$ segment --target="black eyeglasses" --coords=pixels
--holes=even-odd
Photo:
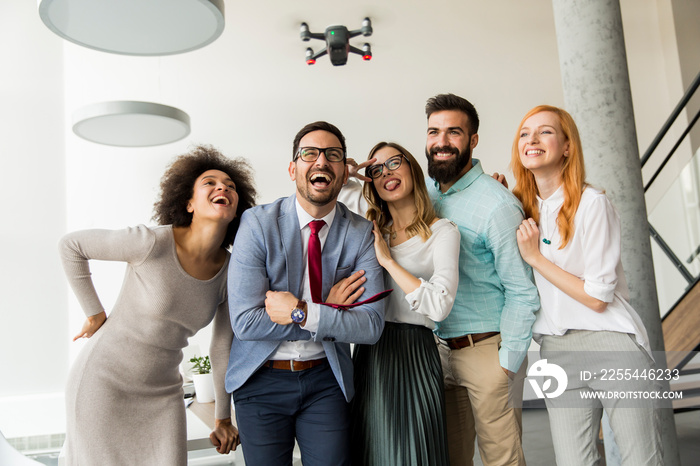
[[[365,172],[367,176],[373,179],[379,178],[383,172],[383,168],[386,167],[390,171],[395,171],[401,166],[404,159],[408,160],[403,154],[399,154],[389,158],[382,164],[375,164],[370,166],[366,168]]]
[[[306,162],[313,162],[317,160],[321,153],[324,153],[327,161],[332,162],[339,162],[345,160],[345,151],[339,147],[320,148],[312,147],[300,147],[298,150],[294,159],[300,158]]]

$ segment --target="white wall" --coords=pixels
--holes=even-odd
[[[393,140],[406,146],[422,161],[425,133],[424,100],[439,92],[452,92],[472,100],[481,114],[480,142],[474,153],[489,171],[507,171],[513,133],[523,114],[538,103],[564,104],[550,0],[497,2],[437,0],[429,3],[421,1],[270,0],[263,2],[227,2],[226,29],[219,39],[202,50],[176,56],[155,58],[127,57],[96,52],[64,41],[47,30],[39,20],[34,1],[4,0],[0,6],[3,72],[2,77],[4,147],[0,154],[3,178],[0,188],[7,210],[1,228],[3,257],[0,303],[2,318],[0,346],[3,354],[17,355],[17,378],[8,379],[9,370],[3,371],[0,397],[23,393],[61,391],[71,351],[74,355],[82,345],[68,343],[84,318],[64,281],[56,252],[55,242],[66,231],[84,228],[116,228],[149,222],[161,174],[169,161],[195,143],[211,143],[230,157],[243,156],[253,161],[262,203],[294,192],[287,173],[293,135],[306,123],[322,118],[338,125],[347,137],[350,156],[360,159],[380,140]],[[662,26],[660,8],[671,0],[621,0],[635,108],[642,146],[646,145],[681,95],[678,65],[666,55],[668,17]],[[71,131],[71,114],[80,106],[104,100],[144,100],[178,106],[192,118],[192,134],[182,142],[145,149],[108,148],[79,139]],[[373,18],[374,36],[352,40],[355,45],[370,41],[375,58],[368,63],[353,55],[345,67],[332,67],[326,56],[309,68],[303,54],[308,45],[318,50],[320,41],[302,42],[297,34],[300,22],[306,21],[314,32],[339,22],[357,28],[365,15]],[[119,291],[123,265],[95,264],[93,270],[97,287],[108,309]],[[206,335],[198,344],[206,349]]]
[[[62,47],[40,21],[31,2],[11,1],[0,3],[0,58],[3,70],[0,74],[0,91],[1,95],[0,130],[2,145],[0,156],[2,215],[0,231],[0,317],[0,352],[6,360],[1,374],[0,395],[62,390],[67,366],[66,317],[66,288],[56,251],[57,241],[65,231],[66,208],[65,187],[65,137],[62,126],[64,104]]]
[[[31,424],[46,427],[48,432],[61,432],[61,397],[68,367],[68,356],[66,287],[56,252],[57,241],[65,231],[66,213],[65,180],[65,137],[62,126],[64,104],[62,47],[39,20],[34,3],[25,1],[0,1],[0,62],[3,70],[0,74],[0,140],[2,144],[0,151],[0,198],[2,202],[2,218],[0,225],[0,348],[4,361],[0,377],[0,430],[8,436],[24,435]]]

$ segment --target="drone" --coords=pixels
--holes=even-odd
[[[370,19],[367,17],[363,19],[361,29],[349,31],[346,26],[338,25],[329,26],[324,33],[311,33],[307,23],[301,23],[300,36],[304,42],[314,39],[324,40],[327,46],[315,54],[311,47],[306,49],[306,62],[309,66],[315,64],[318,58],[328,54],[333,65],[338,66],[345,65],[347,61],[349,52],[361,55],[366,62],[372,58],[371,47],[369,43],[365,43],[361,49],[354,47],[349,44],[349,40],[354,37],[362,35],[366,37],[371,36],[373,32]]]

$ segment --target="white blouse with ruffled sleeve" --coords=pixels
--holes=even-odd
[[[442,321],[450,313],[455,297],[459,279],[458,264],[460,248],[460,235],[457,225],[444,218],[435,222],[431,227],[432,234],[425,243],[420,236],[414,236],[402,243],[390,248],[393,259],[405,269],[420,280],[420,287],[408,294],[404,293],[388,273],[385,273],[385,286],[394,290],[388,298],[385,316],[386,322],[398,322],[424,326],[435,330],[435,321]]]

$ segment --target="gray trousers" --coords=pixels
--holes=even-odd
[[[636,342],[633,335],[618,332],[573,330],[562,336],[543,336],[540,354],[549,364],[554,363],[563,368],[569,378],[565,393],[555,398],[546,399],[557,466],[586,466],[599,464],[600,457],[596,447],[603,410],[607,413],[614,436],[620,450],[623,466],[652,466],[663,465],[661,437],[659,427],[658,409],[661,403],[657,400],[649,398],[644,394],[661,391],[660,384],[649,377],[649,371],[654,369],[653,359]]]

